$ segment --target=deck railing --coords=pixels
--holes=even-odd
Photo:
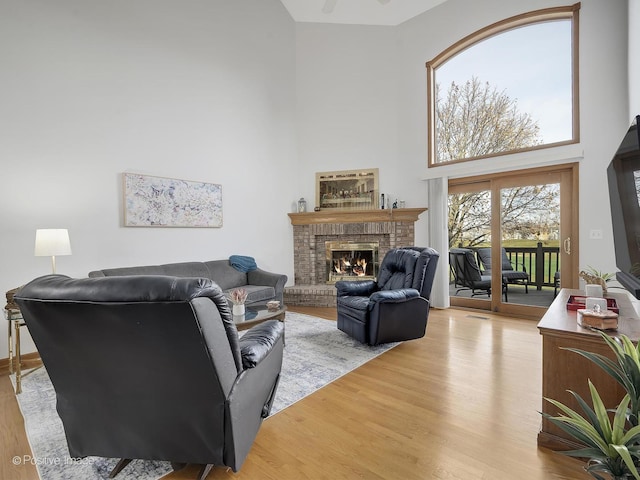
[[[554,287],[554,277],[556,272],[559,271],[559,261],[560,251],[559,247],[546,247],[539,241],[536,247],[504,247],[507,253],[509,260],[516,270],[520,270],[524,269],[530,276],[530,285],[535,285],[539,291],[544,286]]]

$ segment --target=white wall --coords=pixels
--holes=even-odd
[[[311,208],[315,206],[315,172],[376,167],[380,170],[380,191],[395,197],[405,193],[404,179],[413,184],[420,183],[413,173],[401,175],[397,155],[397,75],[395,65],[397,52],[395,27],[299,23],[296,27],[297,111],[298,138],[301,182],[300,192],[307,200]],[[423,199],[406,197],[407,206],[416,206]]]
[[[57,258],[58,273],[85,277],[90,270],[118,266],[227,258],[231,254],[252,255],[264,269],[293,274],[292,230],[286,213],[291,209],[296,173],[295,108],[295,24],[279,0],[52,0],[3,0],[0,4],[0,238],[0,293],[51,271],[50,259],[32,255],[36,228],[69,228],[73,256]],[[122,226],[121,172],[131,172],[222,184],[224,224],[220,229],[155,228],[126,228]],[[6,329],[0,329],[0,358],[7,358]]]

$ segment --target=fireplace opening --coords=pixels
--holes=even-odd
[[[325,242],[326,252],[326,283],[332,284],[340,280],[375,280],[378,268],[378,256],[379,242]]]

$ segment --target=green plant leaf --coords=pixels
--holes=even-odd
[[[622,444],[625,433],[626,414],[629,403],[629,395],[627,394],[620,403],[614,415],[612,427],[612,433],[610,443],[615,444]]]
[[[579,458],[588,458],[592,460],[606,460],[610,458],[599,449],[595,448],[581,448],[583,449],[570,450],[560,452],[564,455]]]
[[[607,446],[594,440],[593,435],[589,436],[584,433],[584,428],[580,426],[576,426],[566,421],[567,417],[554,417],[543,414],[548,420],[574,438],[580,443],[600,452],[600,455],[606,458],[608,457]]]
[[[636,348],[631,341],[626,335],[621,335],[620,338],[623,344],[625,354],[629,355],[634,361],[637,366],[640,362]]]
[[[593,408],[597,416],[598,423],[602,429],[602,434],[603,440],[607,441],[607,443],[611,443],[612,437],[612,430],[608,415],[607,410],[600,396],[592,382],[588,379],[588,383],[593,403]]]
[[[621,438],[619,443],[624,444],[629,446],[629,450],[635,455],[640,456],[640,443],[639,445],[640,437],[640,426],[635,426],[625,432],[624,436]]]
[[[606,440],[608,436],[601,426],[600,420],[597,415],[581,396],[572,391],[568,391],[573,395],[577,402],[580,407],[585,414],[587,419],[596,429],[601,437]]]
[[[626,446],[622,445],[611,445],[617,451],[619,455],[623,460],[627,467],[630,473],[638,480],[640,480],[640,475]]]
[[[569,407],[555,400],[546,398],[546,400],[550,402],[567,415],[565,416],[552,417],[549,419],[556,419],[553,423],[564,429],[564,424],[575,427],[579,431],[582,438],[579,439],[587,445],[599,448],[603,453],[609,454],[608,442],[594,426],[594,425]],[[579,397],[575,392],[571,392],[574,396]],[[570,430],[564,430],[571,434]]]
[[[585,271],[590,274],[598,278],[602,278],[605,282],[610,280],[614,277],[614,273],[606,273],[602,271],[600,271],[593,267],[588,265]]]

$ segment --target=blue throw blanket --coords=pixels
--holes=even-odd
[[[237,255],[233,255],[229,257],[229,261],[232,266],[239,271],[244,272],[248,272],[257,269],[257,265],[253,257]]]

